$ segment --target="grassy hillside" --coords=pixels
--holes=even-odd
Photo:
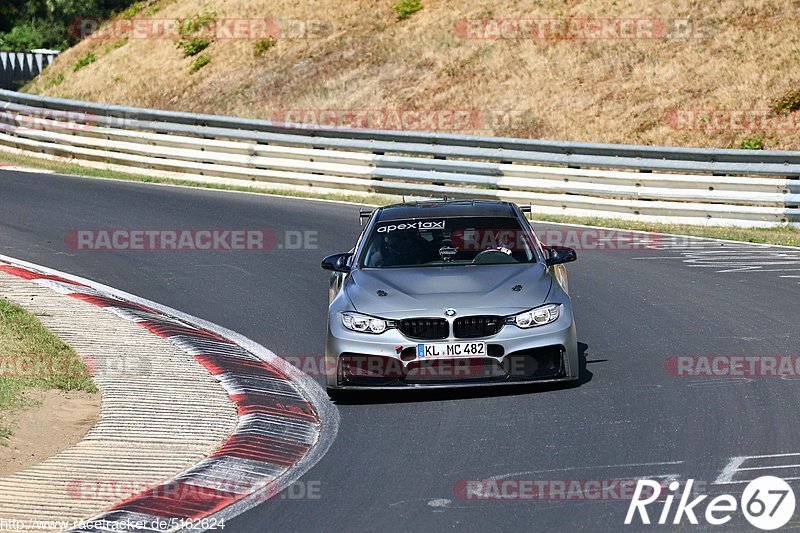
[[[792,0],[671,0],[588,0],[523,2],[508,0],[422,0],[419,11],[413,0],[308,0],[145,0],[125,11],[129,19],[188,20],[173,37],[158,39],[116,35],[106,38],[90,37],[68,51],[26,90],[50,95],[139,106],[273,119],[289,116],[317,122],[325,109],[341,119],[346,110],[374,113],[370,126],[404,127],[582,141],[755,148],[800,149],[800,118],[791,113],[800,107],[800,33],[796,30],[800,4]],[[231,19],[278,19],[268,39],[233,38],[210,29]],[[494,39],[497,19],[550,24],[542,33],[515,38],[514,26],[506,26],[506,39]],[[593,33],[573,30],[586,20],[604,19],[608,27],[598,40]],[[418,125],[414,112],[437,111],[433,119]],[[557,25],[572,17],[572,30],[566,38]],[[468,113],[468,120],[453,125],[448,113]],[[401,125],[390,119],[397,110],[413,120]],[[613,28],[627,28],[633,19],[638,26],[633,34]]]

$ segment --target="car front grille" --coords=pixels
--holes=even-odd
[[[469,316],[457,318],[454,322],[454,336],[458,338],[473,338],[490,336],[499,332],[502,328],[504,324],[504,318],[500,316],[484,315],[479,316]]]
[[[449,327],[446,319],[432,318],[412,318],[399,321],[399,330],[406,336],[411,338],[424,340],[443,339],[447,338],[449,334]]]

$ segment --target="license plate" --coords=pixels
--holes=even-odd
[[[438,357],[442,358],[455,357],[477,357],[486,355],[486,345],[482,342],[469,342],[465,343],[432,343],[418,344],[417,349],[417,354],[419,358],[423,358]]]

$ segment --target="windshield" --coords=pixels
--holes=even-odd
[[[522,228],[516,218],[480,217],[454,217],[449,218],[411,219],[378,222],[373,228],[361,257],[360,267],[365,268],[387,268],[433,266],[449,266],[475,264],[485,265],[536,262],[530,237]]]

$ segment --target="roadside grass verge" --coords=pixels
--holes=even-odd
[[[345,193],[339,194],[326,194],[263,188],[257,189],[245,186],[199,182],[188,180],[147,176],[123,172],[90,168],[74,164],[46,160],[0,151],[0,162],[32,168],[43,169],[63,174],[97,178],[148,183],[177,185],[208,189],[258,193],[262,194],[306,198],[322,199],[365,204],[376,204],[375,199]],[[384,206],[393,202],[383,202]]]
[[[766,228],[745,228],[654,223],[595,217],[579,217],[541,214],[533,212],[533,218],[537,220],[580,225],[677,234],[754,243],[794,246],[800,246],[800,228],[785,226]],[[247,192],[292,197],[322,199],[372,205],[386,205],[400,201],[400,199],[388,200],[379,195],[371,196],[363,196],[333,193],[326,194],[278,189],[258,189],[242,186],[196,182],[177,179],[151,177],[115,171],[87,168],[79,165],[39,159],[0,151],[0,161],[20,166],[50,170],[58,173],[108,179],[189,186],[201,188]]]
[[[71,348],[45,328],[35,316],[0,296],[0,370],[0,444],[5,444],[13,429],[6,424],[4,415],[14,410],[31,406],[22,393],[26,389],[59,389],[67,391],[78,390],[93,393],[98,392],[84,363]]]

